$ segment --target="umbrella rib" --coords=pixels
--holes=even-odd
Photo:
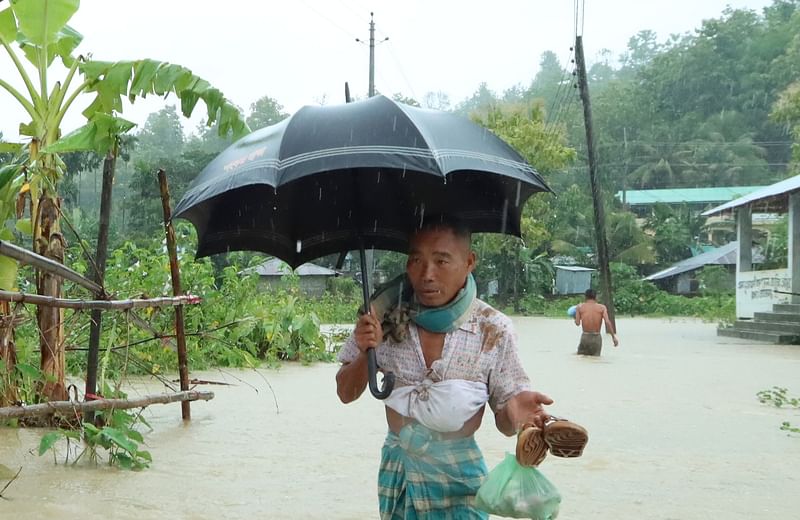
[[[416,129],[423,141],[424,146],[429,150],[433,149],[431,145],[432,140],[429,135],[428,137],[421,126],[416,123],[403,104],[386,99],[391,103],[393,103],[407,119],[412,128]],[[438,158],[433,156],[439,170],[439,173],[442,177],[446,177],[446,173],[443,168]]]

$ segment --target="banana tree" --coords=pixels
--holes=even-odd
[[[116,62],[96,61],[74,53],[83,36],[67,24],[79,7],[79,0],[11,0],[9,6],[0,11],[0,43],[14,66],[24,88],[18,89],[0,78],[0,88],[15,99],[30,119],[20,125],[20,134],[25,137],[19,168],[26,176],[25,193],[30,202],[30,221],[18,222],[18,227],[31,229],[34,252],[63,263],[65,243],[60,227],[61,211],[58,187],[66,167],[59,153],[76,150],[95,150],[104,154],[111,148],[117,137],[134,126],[117,115],[123,111],[123,95],[132,102],[149,94],[163,96],[174,94],[180,99],[183,114],[189,117],[200,99],[206,104],[208,125],[217,124],[221,134],[233,133],[235,138],[249,131],[238,109],[217,89],[182,66],[148,59]],[[64,373],[63,312],[54,308],[38,307],[37,322],[40,331],[41,367],[45,380],[41,393],[45,399],[65,399]],[[63,119],[86,94],[94,95],[94,101],[82,112],[87,121],[85,125],[63,137],[61,127]],[[38,272],[36,283],[39,294],[61,297],[61,279],[45,272]],[[24,59],[33,66],[30,74],[24,63]],[[64,66],[54,64],[57,57]]]

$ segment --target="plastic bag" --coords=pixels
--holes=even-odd
[[[487,478],[478,491],[476,497],[475,507],[491,514],[514,518],[529,518],[535,520],[551,520],[557,517],[561,499],[561,495],[553,484],[535,467],[528,467],[520,465],[513,454],[506,454],[505,459],[489,473]]]

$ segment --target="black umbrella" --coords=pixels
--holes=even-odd
[[[409,234],[421,224],[426,214],[454,214],[477,232],[497,232],[519,236],[521,210],[528,197],[537,191],[550,191],[538,173],[531,168],[517,152],[490,131],[454,114],[409,106],[378,95],[367,100],[335,106],[303,107],[288,119],[245,136],[220,154],[197,176],[175,209],[175,216],[190,220],[198,231],[198,257],[236,250],[255,250],[279,257],[293,267],[322,256],[349,250],[361,249],[364,298],[368,309],[369,288],[363,253],[365,247],[406,252]],[[370,390],[376,397],[385,398],[390,392],[394,375],[385,374],[383,392],[376,385],[374,351],[370,350]]]

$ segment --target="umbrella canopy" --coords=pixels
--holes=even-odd
[[[305,106],[283,122],[251,133],[226,149],[199,174],[175,209],[175,216],[190,220],[198,230],[198,257],[235,250],[256,250],[281,258],[294,267],[324,255],[364,247],[405,252],[409,233],[421,224],[426,214],[454,214],[477,232],[498,232],[519,236],[522,206],[532,193],[550,190],[540,176],[510,146],[486,129],[462,117],[449,113],[412,107],[379,95],[366,100],[337,106]]]

